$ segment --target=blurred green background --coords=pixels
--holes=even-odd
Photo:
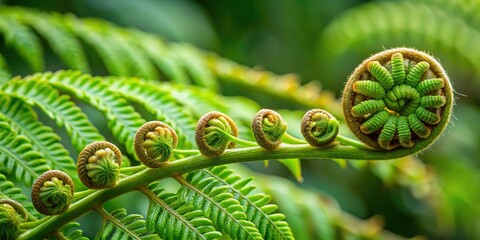
[[[422,235],[432,239],[480,239],[480,129],[477,122],[480,116],[480,2],[474,0],[364,1],[346,0],[342,1],[328,0],[245,0],[241,1],[199,0],[124,0],[108,1],[86,0],[56,0],[48,1],[2,0],[1,4],[22,6],[49,11],[72,13],[79,17],[91,17],[100,18],[125,27],[135,28],[158,35],[167,40],[178,42],[187,42],[242,64],[271,71],[279,74],[296,73],[304,84],[313,80],[321,82],[323,90],[329,91],[338,97],[348,76],[357,64],[370,55],[387,48],[402,46],[413,47],[430,53],[439,58],[450,77],[457,92],[454,116],[448,130],[437,144],[418,156],[421,160],[414,166],[406,165],[401,168],[386,167],[379,163],[369,168],[355,164],[343,165],[333,161],[302,161],[304,183],[297,183],[300,188],[324,192],[335,198],[343,210],[364,219],[377,215],[384,216],[386,229],[402,236],[410,237]],[[249,165],[259,171],[282,176],[294,180],[282,166],[272,163],[268,169],[259,164]],[[381,178],[389,171],[399,171],[412,178],[404,179]],[[234,89],[224,89],[225,93],[234,95],[243,94]],[[417,175],[415,171],[422,168],[429,175]],[[275,104],[264,98],[262,106]],[[21,67],[11,69],[23,73]]]

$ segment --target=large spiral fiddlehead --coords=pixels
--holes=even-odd
[[[141,126],[136,133],[134,143],[134,148],[138,158],[145,165],[152,168],[157,168],[163,166],[165,162],[169,160],[172,155],[174,149],[177,145],[178,141],[178,137],[175,131],[171,127],[164,123],[159,121],[150,121]]]
[[[331,114],[324,110],[320,109],[312,109],[305,114],[302,120],[301,125],[301,132],[305,139],[310,145],[315,146],[325,146],[333,142],[338,134],[339,128],[339,122]]]
[[[287,129],[287,125],[285,121],[281,118],[280,114],[272,110],[268,109],[263,109],[256,113],[252,121],[252,130],[255,138],[258,145],[267,150],[273,150],[279,146],[282,141],[281,139]]]
[[[238,138],[238,129],[233,120],[226,115],[222,113],[218,112],[209,112],[201,117],[198,122],[196,127],[195,134],[195,141],[198,148],[201,153],[206,156],[211,157],[215,157],[220,155],[224,152],[226,148],[231,148],[235,147],[235,142],[233,142],[228,138],[227,134]]]
[[[422,149],[431,144],[442,132],[449,120],[453,103],[453,91],[448,77],[439,63],[432,57],[422,52],[413,49],[403,48],[398,48],[385,51],[372,56],[356,68],[346,84],[343,95],[343,106],[345,118],[349,126],[355,135],[368,146],[377,149],[411,148],[420,144]]]
[[[77,162],[77,172],[82,183],[89,188],[94,189],[98,189],[111,187],[115,185],[117,180],[120,178],[120,168],[122,159],[122,155],[119,149],[114,144],[103,141],[94,142],[86,146],[79,154]]]
[[[61,171],[55,170],[51,170],[44,173],[38,177],[35,181],[33,185],[31,194],[32,202],[36,210],[41,213],[45,215],[55,215],[60,214],[67,210],[69,206],[73,196],[74,192],[74,185],[72,179],[65,173]]]

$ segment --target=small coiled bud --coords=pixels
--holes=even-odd
[[[172,155],[173,150],[177,145],[178,141],[178,137],[175,131],[171,127],[164,123],[159,121],[151,121],[142,125],[138,130],[135,136],[134,144],[134,148],[138,158],[145,165],[151,168],[157,168],[163,166],[164,162],[168,161]]]
[[[33,184],[31,196],[33,205],[38,212],[47,215],[55,215],[60,214],[67,210],[69,206],[73,196],[74,192],[74,185],[72,179],[65,173],[61,171],[55,170],[51,170],[44,173],[37,178]]]
[[[25,216],[25,220],[29,217],[26,211],[20,203],[10,199],[0,199],[0,239],[8,240],[12,240],[17,238],[19,231],[19,225],[22,220],[18,212],[20,212]]]
[[[114,186],[120,177],[120,168],[122,159],[122,155],[119,149],[114,144],[103,141],[97,141],[99,142],[94,142],[86,146],[79,154],[77,162],[77,172],[82,183],[89,188],[96,189],[108,188]]]
[[[200,152],[204,155],[208,157],[213,157],[220,156],[224,152],[227,147],[231,148],[235,147],[235,143],[229,140],[224,134],[229,134],[233,136],[238,137],[238,129],[233,120],[226,115],[222,113],[218,112],[209,112],[201,117],[197,124],[195,134],[195,138],[196,144]]]
[[[258,112],[255,115],[252,122],[252,128],[254,136],[258,145],[267,150],[273,150],[279,146],[282,141],[281,139],[285,132],[287,128],[286,122],[284,122],[279,113],[269,109],[263,109]]]
[[[320,109],[314,109],[307,112],[304,116],[301,123],[301,132],[305,139],[310,145],[315,146],[325,146],[333,142],[338,134],[339,128],[339,122],[331,114],[324,110]]]

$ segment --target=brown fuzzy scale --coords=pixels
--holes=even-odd
[[[92,181],[88,175],[88,171],[86,167],[89,162],[89,158],[94,155],[97,150],[108,148],[114,152],[115,156],[115,161],[120,167],[122,160],[122,155],[120,150],[113,144],[109,142],[103,141],[98,141],[90,144],[85,147],[80,153],[77,160],[77,172],[80,179],[85,186],[91,189],[100,189],[112,186],[100,186],[96,184]]]
[[[178,141],[178,137],[175,131],[168,125],[160,121],[151,121],[142,125],[137,131],[134,141],[134,149],[137,156],[140,161],[145,165],[151,168],[158,168],[164,166],[166,162],[162,162],[154,160],[155,156],[148,156],[148,155],[144,146],[144,142],[146,138],[147,133],[154,131],[158,127],[162,128],[167,129],[171,132],[172,136],[172,148],[176,148]]]
[[[216,118],[223,117],[226,119],[229,124],[232,131],[232,136],[238,137],[238,129],[232,119],[226,115],[220,112],[213,111],[207,113],[200,118],[196,126],[195,135],[195,140],[197,147],[201,153],[205,156],[210,157],[215,157],[219,156],[224,152],[226,148],[234,148],[236,143],[231,142],[226,146],[218,150],[211,148],[207,142],[205,138],[205,130],[207,127],[209,121]]]
[[[45,215],[53,215],[49,208],[44,205],[40,197],[40,193],[41,189],[46,181],[50,181],[54,177],[55,177],[62,181],[64,185],[70,185],[70,192],[73,197],[74,193],[74,184],[71,178],[65,173],[61,171],[55,170],[49,170],[38,177],[35,181],[32,187],[31,197],[33,205],[38,212]],[[68,205],[62,209],[61,213],[68,209]]]
[[[428,63],[430,67],[424,74],[421,80],[433,78],[440,78],[444,79],[444,88],[434,91],[434,94],[445,96],[446,102],[443,107],[436,109],[436,113],[440,118],[439,124],[435,125],[425,124],[428,129],[432,130],[432,134],[434,133],[433,129],[439,128],[438,134],[429,137],[425,139],[419,138],[416,134],[412,134],[412,140],[416,143],[423,141],[428,141],[429,146],[439,135],[446,126],[451,115],[453,103],[453,90],[449,78],[437,60],[425,53],[420,51],[408,48],[396,48],[383,51],[372,56],[363,61],[354,71],[349,78],[344,89],[342,98],[343,102],[343,110],[345,118],[351,130],[362,142],[375,149],[383,149],[377,141],[380,131],[377,131],[371,134],[365,134],[360,131],[360,125],[368,119],[364,116],[358,117],[353,116],[351,112],[352,107],[365,99],[365,97],[353,91],[353,86],[355,82],[362,80],[371,80],[371,75],[367,68],[370,61],[377,61],[388,69],[390,69],[391,56],[396,53],[402,53],[407,68],[411,65],[423,61]],[[398,136],[395,135],[394,140],[398,142]]]
[[[268,109],[263,109],[258,112],[255,115],[252,121],[252,128],[254,136],[258,145],[267,150],[273,150],[277,148],[282,142],[281,138],[274,141],[271,140],[267,135],[263,129],[263,122],[264,118],[269,116],[270,115],[278,116],[277,117],[279,121],[283,122],[283,120],[280,115],[280,114],[275,111]]]

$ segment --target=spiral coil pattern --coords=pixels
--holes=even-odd
[[[94,142],[86,146],[81,152],[78,157],[77,164],[77,172],[82,183],[89,188],[96,189],[108,188],[114,186],[120,177],[120,168],[122,159],[122,155],[119,149],[114,144],[103,141]]]
[[[200,152],[204,155],[208,157],[213,157],[220,156],[224,152],[226,148],[235,148],[235,143],[229,140],[224,134],[228,134],[238,138],[238,129],[233,120],[226,115],[222,113],[213,111],[215,112],[210,112],[202,116],[199,120],[196,127],[195,134],[195,141],[198,148]]]
[[[301,125],[301,132],[307,142],[311,145],[320,147],[325,146],[333,142],[338,134],[339,128],[339,122],[331,114],[324,110],[320,109],[312,109],[305,114],[302,120]]]
[[[255,138],[258,145],[267,150],[273,150],[279,146],[282,142],[281,138],[284,134],[287,128],[286,122],[284,122],[279,113],[269,109],[263,109],[258,112],[255,115],[252,122],[252,130]]]
[[[72,179],[65,173],[61,171],[55,170],[51,170],[44,173],[37,178],[33,184],[31,196],[33,205],[38,212],[47,215],[55,215],[60,214],[67,210],[73,197],[74,191],[74,185]]]
[[[448,78],[445,72],[438,62],[430,56],[417,50],[405,48],[398,48],[385,51],[368,58],[356,69],[347,82],[343,96],[344,115],[349,126],[357,137],[369,146],[376,149],[384,149],[388,150],[401,147],[410,148],[420,141],[426,146],[439,136],[449,119],[453,102],[453,92]],[[436,134],[431,132],[438,127]]]
[[[138,158],[143,164],[151,168],[157,168],[163,166],[165,162],[171,158],[174,149],[178,143],[178,137],[175,131],[171,127],[164,123],[159,121],[150,121],[141,126],[137,131],[134,142],[134,148]]]

